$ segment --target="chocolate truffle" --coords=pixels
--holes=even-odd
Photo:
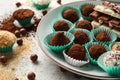
[[[16,10],[13,14],[13,17],[18,20],[22,20],[26,18],[33,17],[34,13],[32,10],[28,9],[20,9]]]
[[[89,30],[93,29],[92,28],[91,22],[90,22],[87,20],[81,20],[78,22],[77,23],[75,26],[77,28],[81,28]]]
[[[120,51],[110,51],[108,52],[107,52],[103,59],[103,62],[105,66],[120,66]]]
[[[105,47],[99,44],[96,44],[92,45],[89,49],[89,53],[92,58],[96,59],[102,54],[105,52],[106,52],[106,51]]]
[[[61,20],[57,21],[54,25],[55,32],[56,31],[68,31],[69,29],[69,25],[67,24],[68,23],[63,20]]]
[[[74,42],[82,45],[83,44],[87,43],[88,41],[89,43],[89,38],[87,34],[84,32],[80,30],[79,30],[77,31],[76,31],[73,33],[75,37],[75,38]]]
[[[110,36],[106,33],[108,32],[102,31],[97,34],[96,35],[96,39],[100,41],[110,41]]]
[[[78,14],[77,13],[74,9],[68,9],[63,12],[63,17],[68,20],[72,22],[72,23],[76,22],[79,18]]]
[[[55,34],[50,41],[50,45],[55,46],[59,46],[67,44],[70,42],[69,38],[64,35],[64,32],[59,32]]]
[[[120,42],[116,42],[116,43],[112,45],[112,50],[120,50]]]
[[[92,5],[87,5],[83,7],[82,10],[81,10],[83,15],[88,17],[90,13],[91,13],[95,10],[93,8],[95,7]]]
[[[86,55],[85,52],[84,46],[83,48],[80,44],[74,44],[67,50],[66,54],[71,57],[78,60],[84,60]]]

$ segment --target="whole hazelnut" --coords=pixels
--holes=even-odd
[[[35,76],[36,76],[34,72],[29,72],[27,76],[28,79],[31,80],[35,80]]]
[[[36,54],[32,54],[30,57],[30,59],[33,61],[31,62],[36,62],[38,58],[38,55]]]

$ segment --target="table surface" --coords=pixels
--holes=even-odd
[[[38,72],[39,74],[36,74],[36,78],[38,78],[35,80],[89,80],[89,79],[82,77],[78,79],[79,78],[75,78],[74,74],[70,73],[72,72],[65,71],[67,72],[62,72],[57,65],[44,54],[37,44],[38,43],[35,43],[38,51],[35,52],[38,53],[39,59],[38,57],[39,62],[39,66],[33,66],[36,68],[31,68],[34,70],[31,70],[36,72],[36,73]],[[0,14],[0,19],[2,19],[5,14],[6,16],[10,13],[8,12],[12,12],[12,10],[15,10],[16,5],[15,7],[16,0],[7,0],[0,0],[0,11],[1,9]],[[62,0],[62,4],[64,4],[76,1],[81,1],[79,0]],[[23,3],[26,1],[24,0],[17,0],[18,1],[22,2]],[[53,4],[55,4],[54,1],[56,0],[53,0]],[[31,66],[29,63],[28,66],[30,65]],[[59,6],[57,3],[56,4]],[[34,40],[37,42],[35,39]],[[27,68],[26,70],[28,70]],[[21,80],[23,80],[22,78]],[[52,4],[51,5],[52,7]]]

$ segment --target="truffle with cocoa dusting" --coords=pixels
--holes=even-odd
[[[72,22],[72,23],[76,22],[79,18],[78,13],[77,14],[76,10],[72,9],[68,9],[63,12],[63,17],[68,20]]]
[[[55,32],[56,31],[68,31],[69,29],[69,25],[67,24],[68,23],[63,20],[61,20],[57,21],[54,25]]]
[[[75,38],[74,42],[82,45],[83,44],[87,43],[88,41],[89,43],[89,38],[87,34],[84,32],[80,30],[79,30],[77,31],[76,31],[73,33],[75,37]]]
[[[75,26],[77,28],[81,28],[89,30],[93,29],[92,28],[91,22],[90,22],[87,20],[81,20],[78,22],[77,23]]]
[[[70,42],[69,38],[64,35],[64,32],[59,32],[55,34],[50,41],[50,45],[55,46],[59,46],[67,44]]]
[[[86,5],[81,9],[83,10],[81,10],[83,15],[88,17],[90,13],[91,13],[95,10],[93,8],[95,7],[92,5]]]
[[[89,53],[92,58],[96,59],[102,54],[105,52],[106,52],[106,51],[105,47],[99,44],[96,44],[92,45],[89,49]]]
[[[78,60],[84,60],[86,55],[85,52],[84,46],[83,48],[80,44],[74,44],[67,50],[66,54],[71,57]]]
[[[108,32],[102,31],[97,34],[96,35],[96,39],[100,41],[110,41],[111,40],[109,35],[106,33]]]
[[[13,14],[13,17],[18,20],[22,20],[26,18],[33,17],[34,13],[32,10],[28,9],[20,9],[16,10]]]

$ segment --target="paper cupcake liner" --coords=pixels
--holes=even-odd
[[[66,62],[74,66],[82,66],[90,62],[89,61],[86,56],[85,60],[77,60],[73,58],[72,58],[65,53],[65,49],[63,52],[64,57]]]
[[[74,27],[72,22],[69,21],[64,19],[58,19],[54,21],[52,27],[52,31],[55,32],[56,32],[54,28],[55,21],[56,22],[60,20],[63,20],[68,24],[69,28],[70,29],[66,32],[72,32]]]
[[[57,52],[61,52],[65,49],[72,45],[73,44],[74,36],[74,35],[68,32],[61,31],[57,31],[60,32],[64,32],[64,35],[68,37],[70,41],[69,43],[61,46],[51,46],[49,43],[52,38],[57,32],[55,33],[52,33],[46,36],[44,40],[44,44],[53,51]]]
[[[113,76],[120,76],[120,66],[105,66],[103,62],[103,60],[104,56],[108,53],[107,52],[103,54],[98,58],[97,63],[98,61],[98,66],[100,67],[109,74]]]
[[[91,5],[95,6],[95,5],[91,3],[87,3],[80,6],[80,12],[83,18],[84,19],[90,21],[94,20],[93,19],[89,17],[83,15],[82,12],[82,8],[87,5]]]
[[[48,8],[48,7],[50,3],[43,4],[37,3],[33,0],[32,0],[33,4],[36,8],[37,9],[39,10]]]
[[[12,46],[13,48],[14,43],[5,47],[0,47],[0,52],[4,53],[12,51]]]
[[[100,42],[108,45],[116,41],[117,37],[117,35],[109,29],[107,28],[97,28],[93,30],[92,31],[93,37],[96,42]],[[102,31],[105,31],[110,37],[111,41],[106,41],[108,42],[104,41],[106,42],[103,41],[100,41],[95,38],[95,35],[100,32]]]
[[[67,7],[63,8],[62,13],[61,15],[64,20],[65,18],[63,16],[64,11],[68,9],[72,9],[76,11],[78,15],[79,19],[78,17],[78,20],[77,19],[74,23],[79,20],[81,17],[81,15],[78,9],[74,8],[75,7],[65,6]],[[69,21],[69,20],[68,19],[68,21]],[[70,20],[70,22],[71,22],[71,21]]]
[[[32,24],[31,23],[31,21],[32,17],[28,17],[30,18],[21,19],[23,20],[19,20],[17,21],[21,24],[20,25],[24,26]]]
[[[96,65],[97,65],[97,60],[91,57],[89,51],[89,49],[92,45],[99,44],[105,47],[106,51],[109,51],[110,49],[108,46],[102,43],[98,42],[92,42],[87,44],[86,43],[85,48],[87,52],[86,54],[89,59],[91,64]]]
[[[75,28],[73,32],[72,33],[76,32],[74,31],[80,31],[78,30],[85,32],[89,38],[89,42],[88,42],[82,45],[84,46],[88,43],[94,42],[93,41],[93,37],[91,33],[91,32],[86,29],[79,28]]]

